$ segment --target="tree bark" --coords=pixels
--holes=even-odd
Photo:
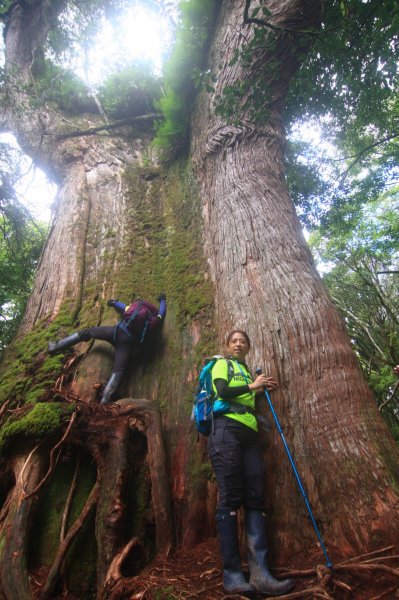
[[[244,1],[223,2],[208,63],[217,75],[214,93],[200,95],[193,118],[193,160],[202,195],[206,251],[216,289],[216,305],[221,342],[232,327],[245,328],[254,344],[249,360],[253,368],[260,366],[279,381],[280,386],[272,397],[319,523],[329,546],[344,555],[370,550],[383,541],[397,543],[399,519],[391,519],[398,511],[397,475],[398,449],[378,412],[375,401],[362,376],[343,324],[326,293],[307,246],[284,180],[284,134],[282,110],[288,83],[298,65],[296,57],[298,37],[283,31],[277,34],[275,49],[262,51],[250,67],[228,64],[241,40],[251,38],[253,26],[243,25]],[[267,496],[273,541],[285,559],[308,547],[314,538],[277,431],[273,427],[266,454],[268,487]],[[224,87],[254,76],[261,76],[272,91],[268,122],[263,127],[253,123],[245,113],[239,115],[240,125],[230,125],[214,113],[214,101]],[[271,23],[281,28],[304,30],[319,23],[321,3],[317,1],[300,2],[290,0],[282,2],[267,1]],[[272,60],[279,66],[276,70],[267,69]],[[215,66],[221,63],[223,67],[219,72]]]
[[[60,184],[54,219],[19,336],[24,345],[10,349],[10,360],[22,365],[18,377],[33,386],[41,366],[54,369],[44,350],[50,332],[60,337],[78,328],[115,322],[104,302],[114,296],[128,302],[137,294],[154,299],[163,288],[167,291],[168,311],[165,327],[154,348],[134,360],[121,387],[120,396],[149,399],[148,403],[98,408],[95,385],[108,379],[112,362],[112,348],[104,343],[78,346],[76,363],[65,362],[63,375],[70,388],[56,391],[65,401],[74,398],[85,413],[86,426],[75,425],[71,443],[88,448],[103,474],[97,519],[99,594],[102,578],[125,543],[121,527],[125,514],[123,495],[127,464],[127,437],[130,429],[147,436],[157,553],[167,554],[172,543],[189,546],[214,534],[215,485],[209,472],[205,442],[197,443],[189,419],[192,390],[202,355],[215,352],[215,330],[221,342],[232,325],[246,328],[253,342],[252,366],[263,366],[281,382],[273,397],[313,507],[329,546],[341,557],[398,539],[397,474],[398,451],[360,374],[343,325],[326,294],[307,247],[284,181],[282,108],[289,80],[298,65],[297,38],[292,32],[279,31],[274,49],[261,50],[253,66],[228,65],[236,47],[252,34],[252,26],[242,24],[245,1],[223,1],[208,64],[224,65],[218,75],[215,95],[226,85],[261,72],[272,93],[268,122],[261,127],[242,114],[241,124],[232,126],[214,114],[213,95],[200,95],[193,118],[192,159],[201,191],[205,250],[215,288],[210,284],[206,263],[202,260],[196,184],[182,165],[161,169],[149,145],[150,136],[126,126],[104,136],[65,137],[79,126],[84,130],[102,127],[101,115],[84,115],[75,120],[51,106],[31,104],[24,84],[34,93],[31,65],[35,47],[40,47],[63,2],[16,2],[12,9],[12,20],[6,36],[6,66],[15,80],[13,105],[6,116],[22,147]],[[285,560],[309,549],[315,540],[275,429],[267,438],[268,503],[272,542]],[[320,1],[278,0],[268,2],[273,22],[283,29],[303,29],[320,21]],[[5,561],[18,542],[12,537],[2,549],[1,572],[8,600],[18,584],[18,598],[29,598],[25,563],[17,564],[9,576],[4,570]],[[26,401],[19,388],[11,388],[9,411]],[[29,364],[22,363],[21,354],[27,353],[35,336],[39,345]],[[48,399],[54,393],[51,380],[46,380]],[[21,538],[28,538],[28,529],[20,525]],[[112,506],[117,529],[112,532]],[[266,68],[277,61],[277,71]]]
[[[0,571],[0,590],[1,598],[5,600],[32,600],[33,596],[30,586],[27,567],[27,550],[33,511],[37,503],[37,496],[29,496],[30,492],[36,488],[43,475],[46,462],[46,456],[42,449],[35,448],[29,452],[22,453],[13,458],[13,467],[16,483],[10,493],[7,515],[2,525],[1,532]]]

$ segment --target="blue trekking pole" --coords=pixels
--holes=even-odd
[[[333,564],[330,559],[327,552],[323,539],[319,530],[306,494],[294,461],[291,454],[278,418],[274,408],[269,394],[266,388],[264,388],[264,392],[271,411],[288,457],[300,490],[304,500],[315,531],[326,559],[326,565],[328,568],[332,568]],[[258,375],[262,373],[262,369],[258,368],[255,373]]]

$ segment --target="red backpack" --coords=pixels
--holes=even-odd
[[[157,317],[158,309],[155,305],[143,300],[139,300],[130,305],[125,311],[122,320],[120,324],[124,325],[124,330],[133,337],[137,339],[141,343],[142,343],[147,332],[148,332],[155,328],[160,321]]]

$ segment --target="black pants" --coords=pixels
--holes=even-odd
[[[115,349],[115,354],[113,372],[124,372],[129,360],[129,357],[133,354],[138,353],[139,347],[138,342],[123,331],[120,327],[112,326],[98,326],[79,331],[80,338],[84,341],[94,339],[106,341],[113,345]]]
[[[226,416],[218,416],[214,422],[214,430],[208,438],[208,450],[212,466],[214,470],[218,486],[219,495],[218,504],[218,509],[237,509],[242,505],[245,509],[258,510],[264,510],[264,498],[265,486],[264,465],[258,441],[258,434],[250,428]]]

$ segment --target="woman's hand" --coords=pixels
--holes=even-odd
[[[259,374],[256,378],[253,383],[249,384],[249,390],[253,391],[257,391],[261,390],[265,387],[269,392],[277,388],[278,384],[273,377],[268,377],[264,374]]]

